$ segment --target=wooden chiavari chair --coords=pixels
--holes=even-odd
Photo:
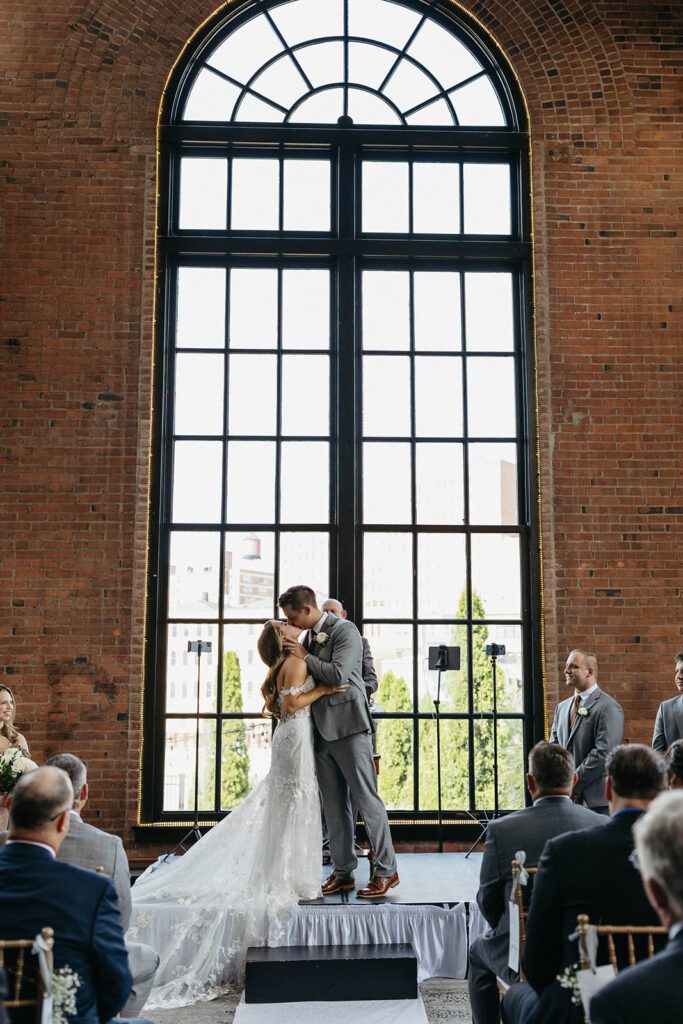
[[[36,1006],[36,1021],[40,1021],[44,990],[42,977],[36,961],[35,970],[29,973],[30,981],[27,981],[27,950],[30,957],[35,938],[23,940],[0,940],[0,967],[6,970],[8,982],[8,997],[2,1003],[9,1010],[25,1007]],[[46,947],[47,970],[52,971],[52,951],[54,943],[54,933],[52,928],[46,927],[40,931]],[[26,988],[30,983],[32,993],[31,997],[27,997]]]

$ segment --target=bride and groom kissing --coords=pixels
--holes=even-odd
[[[287,930],[301,900],[313,900],[321,897],[322,832],[319,794],[321,792],[334,871],[322,886],[322,895],[354,891],[355,850],[351,797],[361,812],[374,853],[374,874],[357,896],[369,900],[383,898],[399,881],[386,811],[378,792],[372,746],[373,724],[362,676],[362,638],[352,622],[322,612],[310,587],[295,586],[280,596],[279,603],[287,622],[273,619],[264,625],[256,646],[269,671],[261,688],[265,715],[278,719],[272,742],[270,770],[247,797],[183,856],[140,878],[132,888],[133,917],[128,939],[145,942],[159,953],[160,963],[147,1008],[177,1007],[216,997],[242,983],[248,947],[287,943]]]

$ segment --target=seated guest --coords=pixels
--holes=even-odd
[[[666,752],[665,759],[667,764],[669,776],[669,789],[683,789],[683,739],[674,741]]]
[[[573,792],[573,798],[599,813],[608,814],[605,793],[605,761],[610,751],[622,742],[624,720],[623,711],[619,703],[598,686],[598,664],[596,656],[578,649],[569,654],[564,671],[566,684],[573,689],[573,696],[559,703],[555,711],[550,740],[570,750],[575,760],[577,779]]]
[[[33,937],[45,926],[54,929],[54,962],[56,968],[67,966],[80,977],[80,985],[76,994],[77,1012],[69,1018],[71,1024],[97,1024],[110,1020],[124,1005],[130,992],[131,980],[115,890],[109,878],[56,860],[56,855],[68,831],[74,795],[69,778],[62,770],[52,767],[42,767],[23,776],[17,783],[12,795],[9,838],[0,852],[0,891],[1,895],[0,940]],[[31,1010],[13,1012],[13,1024],[28,1024],[35,1017]]]
[[[523,967],[528,983],[512,985],[503,1000],[503,1018],[511,1024],[539,1024],[545,1022],[582,1021],[582,1011],[571,1005],[568,989],[560,987],[556,979],[562,970],[577,961],[577,942],[569,937],[575,934],[578,914],[587,914],[593,923],[656,925],[657,918],[644,894],[640,878],[631,858],[634,847],[633,827],[655,797],[666,787],[667,773],[663,759],[648,747],[641,745],[624,745],[616,748],[608,758],[606,792],[612,818],[602,826],[571,833],[547,841],[539,862],[527,919],[527,933]]]
[[[112,879],[116,892],[124,932],[128,931],[132,909],[130,888],[131,884],[127,857],[120,837],[109,834],[83,821],[81,813],[88,798],[87,770],[85,764],[74,755],[66,753],[52,757],[45,763],[63,770],[69,776],[75,795],[68,832],[57,854],[57,860],[104,873]],[[134,1016],[141,1011],[149,995],[159,963],[159,954],[147,945],[126,940],[130,969],[133,976],[133,987],[131,995],[124,1009],[124,1015]]]
[[[536,865],[547,839],[576,829],[605,825],[607,818],[571,801],[571,792],[576,779],[572,755],[565,749],[555,744],[540,742],[530,751],[526,782],[533,802],[532,806],[493,821],[489,826],[482,861],[477,902],[491,929],[487,934],[477,938],[471,946],[468,982],[473,1024],[494,1024],[499,1020],[500,1004],[496,975],[511,985],[519,976],[508,969],[509,941],[508,903],[511,891],[511,862],[517,851],[525,850],[527,865]]]
[[[683,651],[679,651],[675,656],[674,663],[674,682],[678,692],[677,696],[664,701],[660,704],[657,714],[654,729],[652,745],[655,750],[663,752],[677,740],[683,737]]]
[[[669,931],[669,942],[665,949],[649,959],[628,968],[595,995],[590,1004],[590,1017],[592,1024],[646,1024],[679,1021],[683,1013],[683,792],[662,794],[653,802],[648,811],[635,825],[634,831],[639,867],[646,893],[661,922]]]

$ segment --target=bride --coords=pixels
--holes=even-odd
[[[288,656],[283,648],[283,638],[298,639],[299,629],[275,620],[266,623],[258,641],[258,652],[270,670],[261,688],[265,701],[264,714],[279,719],[273,738],[270,771],[242,803],[179,859],[136,882],[132,890],[133,912],[128,938],[148,944],[160,953],[160,963],[146,1008],[172,1008],[214,998],[232,988],[242,980],[247,947],[278,944],[299,900],[320,897],[321,833],[320,805],[315,770],[310,705],[320,698],[347,688],[315,685],[301,659]]]

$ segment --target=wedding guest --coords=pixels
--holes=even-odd
[[[488,829],[481,867],[477,903],[491,930],[475,939],[471,946],[468,982],[473,1024],[495,1024],[499,1020],[500,998],[496,979],[500,976],[508,985],[516,982],[519,976],[508,968],[509,946],[509,921],[508,906],[512,884],[511,861],[518,851],[525,851],[527,866],[536,866],[547,839],[575,830],[606,824],[606,819],[592,811],[571,801],[571,793],[576,777],[572,755],[559,745],[540,742],[530,751],[526,781],[533,805],[491,822]]]
[[[363,648],[362,675],[368,701],[371,703],[372,696],[376,691],[378,687],[378,680],[373,657],[368,640],[365,636],[361,636],[361,640]],[[347,612],[344,608],[342,602],[335,598],[329,598],[321,605],[321,611],[327,612],[332,614],[339,618],[347,619]]]
[[[113,1018],[125,1004],[131,988],[131,978],[115,891],[109,877],[56,861],[56,856],[68,832],[74,798],[73,788],[67,774],[50,765],[25,774],[17,783],[12,795],[9,839],[0,853],[0,891],[2,895],[2,912],[0,916],[0,939],[16,939],[36,935],[44,926],[53,928],[55,937],[54,960],[56,968],[68,967],[78,976],[80,983],[76,993],[76,1014],[70,1017],[71,1024],[100,1024]],[[28,1008],[24,1017],[21,1010],[13,1014],[13,1024],[28,1024],[35,1015]]]
[[[120,837],[105,832],[82,820],[82,813],[89,795],[86,765],[73,754],[65,753],[48,758],[46,765],[62,769],[69,777],[75,793],[68,832],[57,854],[57,860],[105,874],[111,878],[117,893],[119,910],[124,933],[129,929],[132,909],[130,872],[126,854]],[[124,1016],[136,1016],[142,1009],[152,988],[159,961],[159,954],[147,944],[125,940],[133,982],[131,995],[123,1010]]]
[[[573,688],[574,695],[559,703],[555,711],[550,740],[567,748],[573,753],[578,778],[573,791],[573,799],[606,816],[608,810],[605,795],[605,761],[611,750],[622,742],[624,717],[621,705],[598,686],[598,664],[596,656],[578,649],[569,653],[564,671],[566,685]]]
[[[683,739],[679,739],[672,743],[666,753],[665,758],[667,764],[669,776],[669,789],[683,789]]]
[[[649,811],[633,826],[639,867],[647,896],[662,924],[670,932],[668,945],[653,957],[626,969],[594,996],[590,1004],[590,1017],[592,1024],[648,1024],[654,1022],[680,1021],[683,1004],[683,793],[679,791],[661,794],[651,805]]]
[[[0,688],[0,755],[10,748],[17,748],[30,757],[27,740],[16,728],[14,724],[16,708],[16,703],[12,691],[3,684]]]
[[[674,683],[678,692],[677,696],[666,700],[661,703],[658,710],[655,723],[652,744],[653,748],[658,751],[663,752],[677,740],[683,737],[683,650],[676,653],[674,660]]]

